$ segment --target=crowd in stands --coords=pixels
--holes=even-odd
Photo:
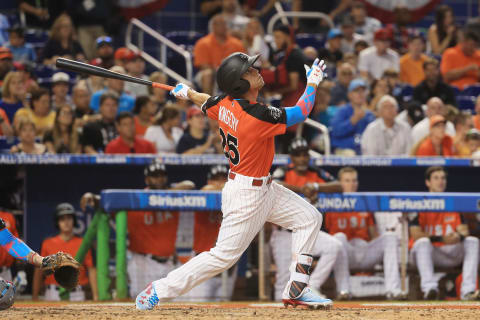
[[[265,7],[255,10],[234,0],[201,2],[200,11],[210,17],[208,33],[196,42],[192,50],[195,73],[194,82],[200,91],[213,95],[220,93],[215,80],[215,71],[224,57],[237,51],[261,55],[256,64],[266,82],[261,94],[261,103],[292,106],[302,93],[306,80],[304,66],[318,57],[326,61],[328,78],[318,88],[315,107],[310,117],[328,127],[332,153],[339,155],[444,156],[468,157],[480,153],[480,122],[475,114],[480,110],[480,101],[475,100],[480,92],[480,33],[474,28],[457,25],[451,8],[442,4],[436,8],[435,21],[427,31],[411,27],[408,13],[399,5],[394,23],[385,25],[369,15],[363,2],[341,1],[338,7],[295,0],[293,10],[312,10],[327,13],[337,23],[333,29],[321,21],[294,19],[292,26],[277,23],[272,35],[266,35],[260,18],[273,7],[276,1],[267,1]],[[0,133],[7,142],[1,147],[17,153],[104,153],[180,153],[195,154],[222,153],[221,139],[213,124],[188,102],[173,100],[165,90],[118,80],[80,75],[55,69],[55,59],[63,57],[86,62],[120,73],[164,83],[172,80],[159,70],[146,75],[146,63],[141,54],[124,47],[116,47],[99,22],[105,9],[95,2],[98,16],[86,18],[84,12],[72,10],[71,6],[38,8],[26,1],[20,1],[20,9],[27,13],[27,27],[49,28],[48,39],[42,46],[34,48],[25,38],[25,26],[10,25],[2,19],[0,43]],[[289,143],[295,136],[302,135],[317,152],[325,153],[322,133],[300,124],[276,140],[277,153],[286,153]],[[296,42],[298,32],[318,32],[325,40],[322,44],[299,46]],[[38,75],[41,66],[53,70],[47,77]],[[463,128],[459,132],[454,124]],[[462,92],[472,92],[465,97]],[[125,134],[132,129],[135,134]]]

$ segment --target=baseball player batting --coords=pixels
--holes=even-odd
[[[220,89],[225,94],[213,96],[195,91],[184,84],[180,83],[170,92],[179,99],[189,99],[201,107],[202,111],[211,119],[218,121],[224,151],[230,165],[229,178],[222,191],[222,206],[223,218],[215,247],[198,255],[179,268],[171,272],[164,278],[153,282],[136,297],[136,309],[151,310],[160,302],[168,301],[188,291],[193,287],[231,267],[240,257],[255,236],[267,221],[292,230],[292,260],[290,278],[283,293],[283,302],[286,307],[300,305],[315,309],[333,305],[331,300],[322,298],[313,292],[308,285],[312,260],[311,252],[322,223],[322,216],[314,207],[294,192],[274,182],[269,174],[274,156],[274,137],[285,133],[287,127],[303,122],[312,110],[317,87],[324,77],[324,62],[316,59],[310,69],[307,65],[307,87],[295,106],[280,109],[256,102],[260,90],[263,86],[264,82],[257,69],[252,67],[259,55],[251,57],[242,53],[234,53],[223,60],[217,72],[217,82]]]

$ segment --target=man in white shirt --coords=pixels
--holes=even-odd
[[[388,29],[380,29],[375,32],[374,41],[374,45],[360,52],[358,62],[358,68],[362,77],[369,80],[380,79],[386,69],[393,69],[398,72],[400,71],[399,56],[395,51],[389,48],[390,46],[392,36]]]
[[[415,125],[412,129],[411,132],[412,146],[416,145],[420,141],[429,134],[430,130],[430,118],[435,115],[446,116],[447,112],[447,108],[441,99],[437,97],[431,97],[427,102],[426,117]],[[455,135],[455,128],[452,122],[447,121],[446,126],[446,133],[453,138]]]
[[[398,112],[398,104],[395,98],[389,95],[384,95],[379,101],[376,106],[379,118],[369,124],[363,133],[361,142],[362,152],[363,155],[388,156],[401,156],[408,155],[411,148],[410,137],[410,129],[407,124],[395,119]]]
[[[368,17],[367,14],[366,8],[364,3],[360,1],[355,1],[352,5],[351,11],[351,15],[353,19],[355,28],[355,33],[365,36],[365,40],[371,44],[373,42],[374,34],[377,30],[381,28],[382,26],[380,21],[372,17]]]

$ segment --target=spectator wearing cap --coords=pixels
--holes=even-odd
[[[116,128],[118,133],[118,137],[108,143],[105,150],[105,153],[110,154],[152,154],[156,153],[155,147],[151,142],[136,135],[134,116],[129,112],[121,112],[116,118]]]
[[[480,130],[480,97],[479,95],[476,99],[475,108],[475,113],[477,113],[473,116],[472,116],[474,124],[474,127],[478,130]]]
[[[343,34],[341,30],[336,28],[333,28],[328,31],[327,36],[327,42],[326,46],[318,49],[318,58],[323,60],[326,62],[328,71],[331,76],[335,76],[336,72],[337,63],[343,59],[343,54],[341,50],[341,45],[343,37]]]
[[[23,103],[26,97],[26,89],[20,73],[18,72],[10,71],[6,76],[3,83],[2,90],[2,98],[0,101],[0,106],[5,112],[7,116],[10,123],[13,123],[14,119],[15,113],[23,107]]]
[[[480,51],[478,48],[480,41],[480,36],[476,33],[472,31],[466,30],[462,41],[454,47],[446,49],[443,54],[440,68],[445,82],[462,90],[466,86],[474,84],[479,82],[480,70]]]
[[[104,68],[109,69],[115,65],[114,60],[114,52],[113,41],[111,37],[107,36],[100,36],[95,40],[96,46],[96,55],[95,59],[90,63]]]
[[[430,125],[430,131],[429,135],[419,142],[412,150],[412,155],[417,156],[439,156],[446,157],[454,155],[453,150],[453,139],[446,132],[446,120],[443,116],[439,115],[435,115],[429,119]]]
[[[369,123],[375,120],[374,114],[366,108],[366,95],[367,85],[365,81],[359,78],[352,81],[349,85],[348,95],[349,101],[345,106],[340,107],[335,115],[331,120],[331,127],[330,131],[332,148],[334,149],[335,154],[350,155],[361,154],[361,137],[365,129]]]
[[[224,16],[220,14],[216,14],[211,20],[209,24],[211,26],[209,34],[201,38],[195,43],[193,51],[194,61],[194,66],[201,71],[197,73],[196,80],[202,89],[201,91],[212,95],[214,87],[214,71],[220,64],[224,58],[235,52],[245,52],[242,41],[230,35],[228,31],[227,22]]]
[[[389,95],[385,95],[378,101],[376,110],[379,117],[368,125],[363,133],[361,141],[362,155],[383,156],[408,156],[411,149],[410,127],[407,124],[396,119],[398,112],[398,104],[395,98]]]
[[[453,121],[455,128],[456,135],[453,139],[453,148],[455,156],[463,157],[467,157],[471,155],[471,151],[468,146],[466,137],[469,130],[473,128],[473,120],[471,116],[472,115],[460,113],[455,116]]]
[[[372,43],[374,38],[374,33],[382,27],[380,21],[372,17],[368,17],[366,7],[364,3],[360,1],[354,1],[352,4],[350,14],[353,20],[355,29],[355,33],[363,35],[368,43]]]
[[[115,53],[115,60],[117,65],[121,65],[125,68],[128,75],[146,80],[148,80],[148,76],[144,74],[145,68],[145,63],[142,57],[136,52],[127,48],[119,48]],[[145,95],[148,95],[148,87],[144,85],[131,82],[125,82],[124,88],[125,92],[134,97]]]
[[[188,126],[179,141],[176,148],[176,152],[180,154],[197,154],[214,153],[213,143],[218,137],[212,134],[208,135],[207,123],[204,115],[198,107],[192,105],[187,112],[187,122]]]
[[[61,203],[55,208],[54,219],[55,228],[59,231],[58,235],[46,239],[42,242],[41,251],[41,256],[48,256],[56,253],[62,251],[75,257],[82,243],[82,238],[75,235],[74,230],[76,222],[75,211],[74,207],[69,203]],[[85,294],[88,284],[92,292],[93,300],[98,300],[98,293],[96,269],[93,263],[90,249],[86,254],[80,270],[78,281],[78,286],[68,292],[68,300],[73,301],[82,301],[86,300]],[[53,274],[48,276],[43,280],[43,275],[41,270],[37,268],[34,271],[32,295],[34,300],[38,300],[41,289],[45,284],[45,300],[50,301],[61,301],[59,291],[60,287],[54,278]]]
[[[136,98],[134,111],[135,117],[134,116],[135,124],[135,131],[137,136],[144,137],[145,133],[149,127],[153,124],[154,117],[157,112],[157,107],[155,103],[151,100],[149,96],[140,96]]]
[[[406,124],[411,128],[417,124],[419,122],[424,119],[424,112],[421,103],[415,100],[410,100],[404,104],[404,110],[400,112],[396,118],[396,120],[398,120]]]
[[[71,18],[63,12],[55,21],[52,26],[50,33],[50,37],[43,49],[43,55],[41,59],[45,65],[54,65],[57,58],[62,57],[72,59],[79,61],[85,61],[83,50],[78,42],[74,37],[74,27]]]
[[[400,57],[400,79],[401,81],[410,85],[415,86],[425,79],[425,75],[423,65],[429,58],[423,53],[425,48],[425,43],[424,39],[421,34],[409,36],[408,47],[408,52]]]
[[[145,138],[155,144],[156,149],[158,153],[175,153],[177,145],[183,135],[183,131],[180,127],[181,121],[181,117],[180,113],[176,108],[170,107],[165,107],[155,116],[154,123],[146,131]]]
[[[103,153],[107,144],[118,136],[117,130],[114,122],[118,109],[118,103],[119,99],[117,94],[111,91],[107,91],[101,95],[99,112],[101,116],[100,120],[93,121],[88,123],[84,126],[80,141],[84,153],[91,154]]]
[[[56,72],[52,77],[52,106],[53,110],[58,110],[61,106],[66,105],[72,105],[72,100],[69,94],[68,95],[70,81],[70,77],[67,73],[61,72]]]
[[[13,56],[9,48],[4,47],[0,47],[0,87],[2,87],[4,79],[9,72],[14,70],[13,69]]]
[[[391,37],[391,33],[386,29],[380,29],[375,32],[374,41],[374,45],[361,51],[359,55],[358,68],[362,77],[369,80],[377,79],[381,78],[385,70],[392,68],[399,72],[399,55],[394,50],[390,49]]]
[[[14,26],[8,29],[9,41],[5,43],[5,47],[9,48],[12,53],[14,61],[23,62],[36,62],[37,56],[34,49],[32,45],[28,43],[25,43],[24,30],[21,26]]]
[[[430,118],[436,115],[440,115],[445,117],[448,111],[447,107],[442,100],[437,97],[433,97],[428,100],[426,104],[427,108],[425,112],[426,117],[415,125],[412,129],[411,133],[412,141],[412,145],[415,145],[429,134],[430,122]],[[456,136],[455,135],[455,129],[454,125],[450,121],[446,121],[446,133],[452,137]]]
[[[32,120],[36,128],[36,132],[37,136],[43,136],[46,131],[52,129],[55,121],[56,113],[55,111],[51,109],[51,102],[49,92],[46,88],[39,88],[34,90],[31,94],[31,108],[23,107],[15,113],[14,121],[14,127],[16,128],[19,121],[23,118],[28,118]]]
[[[412,99],[416,100],[425,105],[429,99],[433,97],[437,97],[441,99],[446,104],[456,106],[457,104],[454,91],[452,87],[444,82],[441,77],[439,67],[439,63],[436,59],[432,58],[428,58],[423,64],[423,68],[425,76],[425,79],[418,84],[418,85],[414,87],[413,92]]]
[[[365,40],[365,36],[355,32],[355,28],[353,18],[349,15],[345,15],[342,19],[340,26],[343,37],[341,41],[341,50],[343,54],[350,53],[355,53],[355,43],[361,40]]]
[[[108,91],[112,91],[116,93],[119,97],[118,112],[129,111],[129,112],[133,111],[135,100],[131,95],[127,94],[124,90],[124,80],[112,79],[106,79],[106,88],[102,90],[95,92],[92,96],[90,103],[91,108],[94,112],[98,112],[99,108],[99,102],[100,98],[104,92]],[[109,70],[120,73],[127,74],[124,68],[120,66],[114,66]]]
[[[348,100],[348,88],[350,83],[353,79],[356,71],[354,67],[349,63],[344,62],[339,66],[337,74],[337,78],[335,82],[335,86],[331,89],[331,99],[329,104],[336,106],[345,104]]]

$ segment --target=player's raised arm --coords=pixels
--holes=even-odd
[[[182,83],[178,83],[175,88],[170,91],[170,93],[178,99],[182,99],[184,100],[188,99],[192,101],[195,104],[200,107],[210,98],[210,95],[209,95],[205,93],[200,93],[191,88],[187,85]]]
[[[326,67],[324,61],[317,58],[313,63],[311,68],[305,65],[306,72],[307,78],[307,85],[305,90],[303,94],[297,102],[295,106],[285,108],[286,114],[286,123],[287,127],[292,126],[298,123],[305,121],[308,116],[312,110],[315,102],[316,89],[319,83],[323,80],[324,76],[324,72]]]

